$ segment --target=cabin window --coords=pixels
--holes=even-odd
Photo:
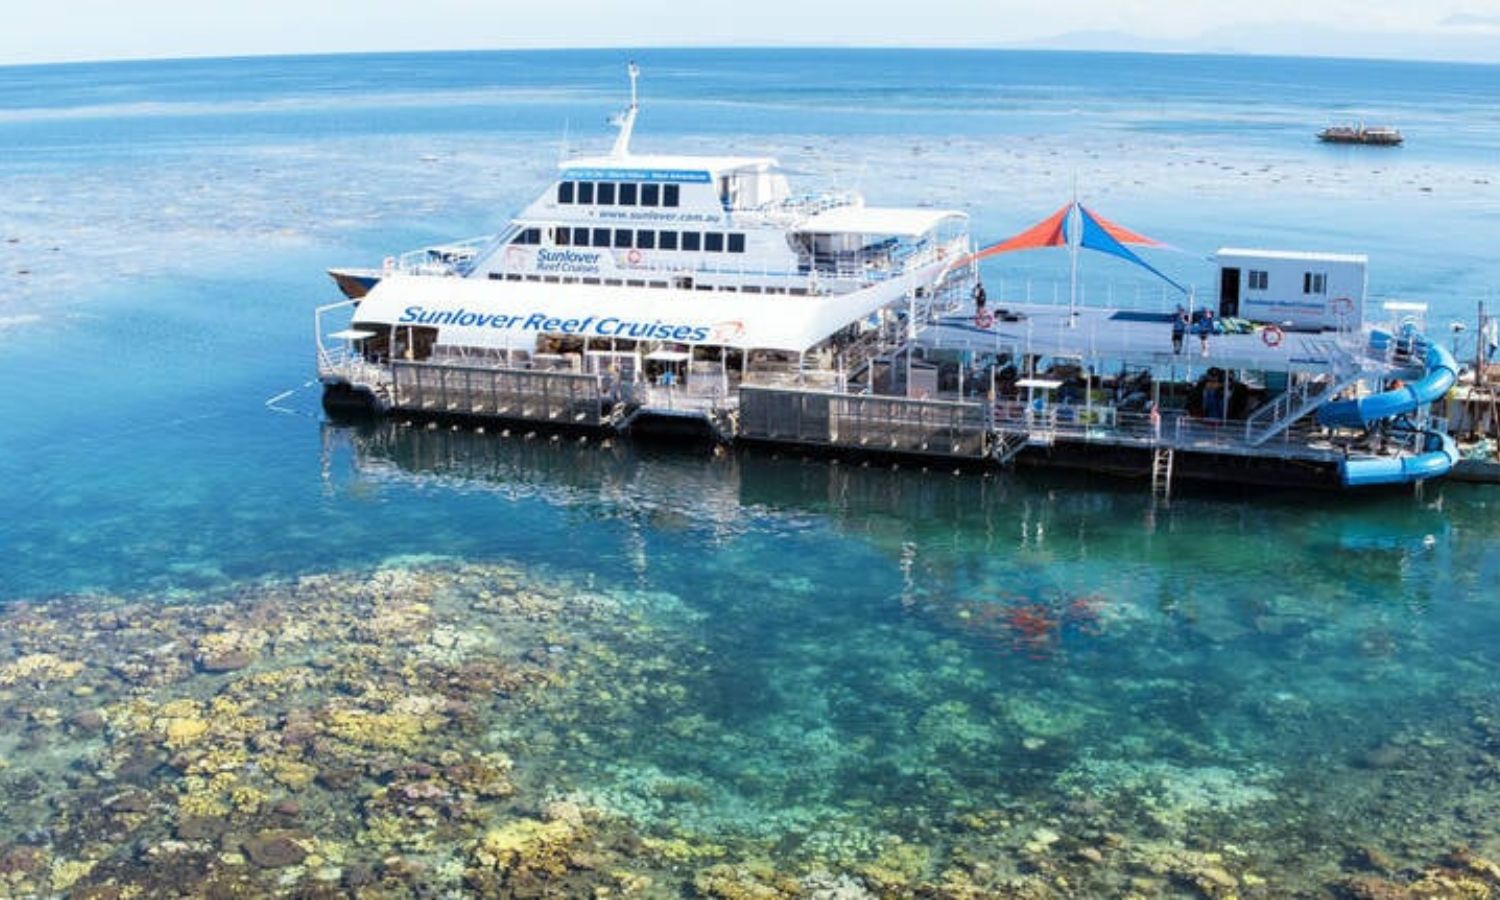
[[[585,247],[590,245],[589,234],[589,229],[585,227],[578,227],[573,229],[573,244],[577,246],[583,246]]]
[[[745,253],[745,235],[742,233],[732,233],[728,235],[728,251],[731,253]]]
[[[701,235],[697,232],[681,232],[681,248],[683,251],[696,252],[700,250],[701,244]]]
[[[656,244],[655,239],[655,232],[651,230],[638,230],[636,233],[636,247],[642,249],[654,249]]]
[[[613,205],[615,201],[616,184],[612,183],[599,183],[596,188],[596,202],[600,205]]]
[[[640,193],[640,205],[644,207],[655,207],[660,205],[660,185],[654,184],[646,184],[641,186]]]
[[[715,232],[704,233],[704,250],[710,252],[723,252],[724,248],[724,234]]]
[[[512,244],[519,245],[536,245],[541,243],[541,233],[539,228],[527,228],[519,232],[516,237],[512,240]]]
[[[592,204],[594,201],[594,183],[590,182],[577,182],[577,202],[580,204]]]
[[[557,202],[560,204],[570,204],[574,203],[575,187],[574,182],[568,181],[564,181],[559,183],[557,191]]]
[[[668,184],[663,186],[662,202],[662,206],[667,207],[679,207],[680,186],[675,184]]]
[[[658,233],[658,240],[659,248],[663,250],[676,250],[678,246],[678,233],[674,231],[662,231]]]
[[[570,240],[572,229],[568,227],[557,227],[555,230],[554,242],[557,247],[569,246],[571,242]]]
[[[623,183],[618,186],[618,205],[633,206],[637,204],[638,189],[638,185],[631,183]]]
[[[1268,289],[1268,271],[1260,270],[1248,270],[1248,289],[1255,290],[1263,291]]]
[[[614,232],[614,247],[623,249],[632,247],[633,232],[629,229],[616,229]]]
[[[1304,294],[1315,294],[1320,295],[1326,293],[1326,273],[1310,273],[1304,273]]]
[[[592,247],[609,247],[611,240],[611,233],[610,229],[604,228],[594,228],[593,233]]]

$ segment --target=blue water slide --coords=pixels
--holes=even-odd
[[[1348,487],[1358,487],[1407,483],[1446,475],[1458,462],[1460,455],[1455,442],[1449,435],[1431,430],[1420,432],[1424,436],[1422,452],[1408,456],[1345,460],[1340,467],[1343,484]]]
[[[1377,421],[1407,414],[1416,410],[1423,405],[1441,399],[1455,383],[1458,373],[1458,366],[1451,353],[1437,342],[1427,343],[1426,371],[1422,378],[1413,383],[1356,399],[1330,402],[1317,409],[1317,420],[1320,425],[1335,427],[1363,427]]]

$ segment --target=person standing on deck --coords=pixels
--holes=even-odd
[[[1183,341],[1189,322],[1189,316],[1180,303],[1174,312],[1172,322],[1172,341],[1173,355],[1181,354]]]
[[[1205,308],[1198,324],[1198,331],[1200,339],[1201,355],[1206,358],[1209,354],[1209,336],[1216,330],[1212,311]]]

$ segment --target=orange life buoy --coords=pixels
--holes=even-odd
[[[627,253],[627,260],[630,265],[637,265],[641,262],[642,256],[639,250],[633,249]]]
[[[1284,338],[1284,332],[1280,327],[1274,324],[1269,324],[1262,330],[1261,335],[1263,342],[1269,347],[1278,347],[1282,342]]]
[[[976,326],[986,329],[990,328],[994,322],[993,316],[988,310],[980,309],[975,316],[975,322]]]

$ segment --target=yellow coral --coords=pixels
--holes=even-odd
[[[350,743],[372,748],[399,750],[409,750],[415,748],[422,734],[436,726],[437,721],[419,716],[399,713],[379,713],[357,710],[336,710],[330,714],[328,729],[333,735]]]
[[[725,846],[709,843],[694,843],[682,838],[656,839],[647,837],[641,843],[649,850],[666,861],[676,863],[684,863],[709,858],[722,857],[727,852]]]
[[[51,882],[54,891],[65,891],[82,878],[89,874],[96,865],[96,861],[90,860],[67,860],[59,859],[54,861],[51,867]]]
[[[175,749],[187,746],[201,739],[209,731],[209,723],[201,719],[184,717],[182,718],[167,718],[159,720],[161,729],[167,746]]]
[[[276,782],[292,790],[300,791],[313,782],[318,770],[312,765],[298,761],[279,757],[264,761],[262,765]]]
[[[530,819],[517,819],[486,833],[474,849],[474,856],[477,862],[503,872],[521,868],[552,875],[563,875],[568,867],[568,848],[583,835],[577,826],[561,820],[546,822]]]
[[[241,785],[233,788],[230,792],[230,801],[236,811],[245,814],[252,814],[258,811],[268,799],[268,795],[259,789]]]
[[[23,681],[41,683],[66,680],[76,677],[83,670],[83,663],[65,660],[53,654],[47,653],[37,653],[21,657],[14,662],[0,668],[0,686],[11,686]]]

